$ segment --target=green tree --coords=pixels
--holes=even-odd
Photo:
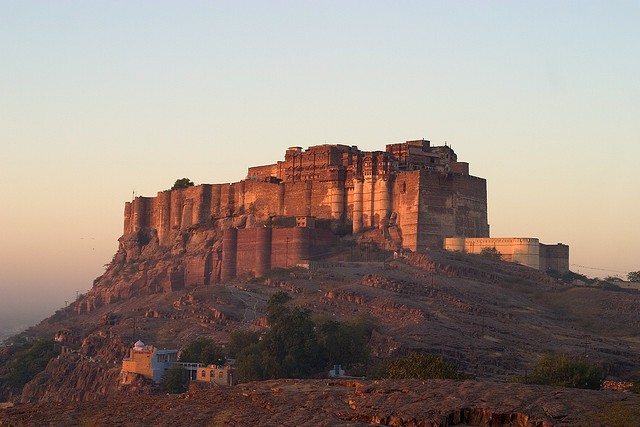
[[[582,360],[573,359],[563,354],[557,353],[543,353],[532,368],[532,372],[528,380],[531,383],[537,384],[590,389],[599,389],[605,377],[604,371],[597,366]]]
[[[236,366],[243,381],[248,381],[275,378],[307,378],[327,369],[335,362],[346,366],[365,363],[369,358],[368,342],[375,323],[368,317],[357,318],[346,324],[332,320],[316,324],[311,318],[311,311],[289,306],[291,297],[287,292],[278,291],[268,299],[266,315],[269,326],[268,332],[262,334],[246,331],[235,331],[231,336],[230,353],[236,357]]]
[[[35,375],[44,370],[50,360],[60,353],[54,348],[55,344],[53,340],[39,340],[34,342],[27,344],[25,348],[17,352],[7,363],[6,373],[3,377],[11,387],[21,387],[32,379]]]
[[[368,343],[375,325],[372,319],[368,317],[359,317],[345,323],[331,320],[323,322],[316,326],[318,341],[323,367],[330,367],[334,364],[339,364],[351,368],[357,365],[362,365],[368,362],[370,358],[370,354]]]
[[[233,358],[237,358],[240,353],[246,348],[252,345],[258,344],[260,339],[260,334],[259,332],[244,330],[236,330],[231,333],[229,346],[228,348],[229,352],[229,356]]]
[[[266,317],[269,324],[269,330],[257,341],[253,341],[255,337],[238,335],[234,344],[234,351],[238,352],[237,361],[237,366],[239,374],[244,381],[274,378],[302,378],[307,377],[318,370],[318,345],[315,330],[315,324],[311,319],[309,310],[286,306],[292,297],[285,292],[279,291],[272,295],[268,300]],[[241,340],[250,345],[239,350]]]
[[[188,374],[186,370],[179,365],[174,365],[165,372],[163,379],[162,384],[165,390],[169,393],[182,393],[187,390],[188,380]]]
[[[176,180],[171,190],[186,188],[192,186],[194,186],[194,184],[190,179],[186,178],[182,178]]]
[[[224,350],[211,339],[203,337],[201,337],[188,344],[182,351],[180,355],[180,361],[184,362],[199,363],[207,365],[212,364],[220,364],[224,359]]]
[[[465,379],[467,376],[459,372],[457,368],[451,364],[447,362],[441,357],[430,354],[418,352],[411,352],[408,356],[388,362],[387,367],[387,377],[394,379]]]
[[[262,343],[264,347],[263,362],[270,378],[300,378],[307,377],[317,369],[318,344],[315,332],[315,325],[310,316],[310,311],[301,309],[296,307],[292,308],[281,305],[276,301],[271,301],[267,312],[270,328],[264,337]]]
[[[635,271],[633,272],[629,272],[627,276],[627,280],[631,282],[640,282],[640,271]]]
[[[286,292],[282,291],[278,291],[272,295],[269,299],[267,303],[267,320],[270,325],[281,323],[288,314],[290,314],[290,308],[285,305],[293,298]]]
[[[270,377],[270,374],[264,366],[263,360],[269,356],[263,354],[263,345],[255,343],[244,348],[236,356],[236,366],[239,376],[242,381],[251,381],[265,379]]]

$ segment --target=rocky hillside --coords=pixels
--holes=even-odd
[[[20,404],[0,410],[0,425],[25,426],[39,425],[58,426],[134,426],[143,425],[272,426],[280,425],[297,426],[467,426],[512,426],[531,427],[576,426],[609,427],[638,425],[640,418],[640,396],[614,392],[594,391],[481,381],[409,380],[381,381],[273,380],[230,387],[226,386],[196,390],[180,395],[141,396],[136,399],[128,399],[121,396],[106,400],[78,403],[73,402]]]
[[[281,289],[293,295],[292,304],[309,309],[315,317],[347,320],[361,314],[371,315],[378,324],[369,344],[376,358],[391,358],[402,355],[413,349],[422,349],[445,357],[463,371],[480,379],[508,381],[514,376],[524,374],[539,353],[557,351],[586,358],[605,369],[611,378],[628,379],[640,375],[638,328],[640,324],[640,292],[563,284],[540,272],[521,266],[478,256],[436,251],[385,262],[368,262],[367,259],[384,259],[384,253],[368,249],[360,262],[327,262],[317,271],[294,269],[273,271],[265,278],[205,286],[172,288],[171,273],[189,264],[189,259],[220,244],[219,228],[195,228],[176,236],[171,248],[159,247],[156,236],[136,233],[120,238],[120,248],[103,276],[96,280],[92,289],[68,307],[26,332],[24,336],[54,338],[63,352],[22,389],[0,384],[0,400],[22,402],[102,399],[114,395],[147,393],[151,388],[132,379],[127,387],[120,386],[119,365],[129,346],[138,339],[161,348],[180,348],[200,336],[211,337],[223,344],[228,342],[230,332],[237,329],[263,330],[266,326],[264,315],[269,296]],[[0,354],[0,376],[10,363],[12,351],[10,347]],[[365,246],[371,248],[377,236],[363,236],[355,251]],[[250,216],[232,221],[252,222]]]

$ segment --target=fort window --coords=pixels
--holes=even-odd
[[[406,182],[403,182],[401,188],[401,193],[406,193]]]

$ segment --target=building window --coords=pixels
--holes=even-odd
[[[206,375],[206,373],[204,369],[202,372],[201,370],[201,376],[203,379]]]

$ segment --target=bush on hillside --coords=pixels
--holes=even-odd
[[[633,272],[629,272],[627,275],[627,280],[631,282],[640,282],[640,271],[635,271]]]
[[[533,365],[530,376],[525,379],[520,377],[515,380],[518,382],[525,382],[534,384],[549,385],[567,387],[589,389],[600,389],[601,384],[605,377],[605,373],[602,369],[595,365],[583,360],[573,359],[563,354],[557,353],[544,353],[538,358],[537,362]]]
[[[502,254],[494,247],[485,247],[480,251],[480,255],[487,258],[498,260],[502,259]]]
[[[464,379],[469,377],[459,371],[456,367],[446,361],[441,357],[430,354],[418,352],[411,352],[408,356],[388,362],[386,369],[386,377],[393,379]]]
[[[545,272],[550,276],[557,279],[562,282],[569,284],[575,281],[581,281],[587,284],[592,284],[596,282],[596,279],[592,279],[584,275],[570,271],[565,272],[561,272],[551,269],[549,269]]]

